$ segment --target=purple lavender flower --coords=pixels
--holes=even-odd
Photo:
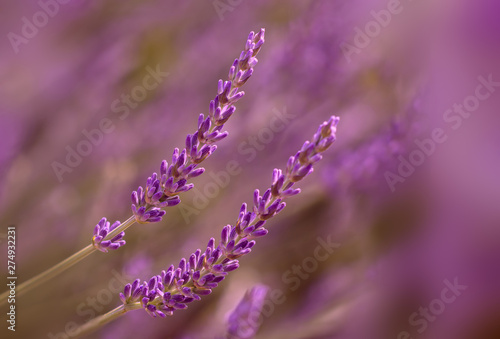
[[[268,287],[261,285],[257,285],[247,292],[233,311],[228,318],[228,325],[225,337],[227,339],[249,339],[255,336],[260,326],[259,319],[261,315],[265,299],[269,290]]]
[[[185,148],[181,150],[175,148],[170,165],[164,159],[160,167],[160,174],[154,173],[147,181],[145,190],[141,187],[132,193],[132,211],[138,223],[148,223],[160,221],[165,213],[162,208],[176,205],[180,203],[179,193],[188,191],[195,186],[187,181],[200,175],[204,172],[204,168],[196,167],[218,148],[214,144],[228,136],[228,131],[222,131],[225,124],[235,111],[235,104],[244,94],[243,90],[238,93],[238,89],[246,83],[253,73],[253,68],[258,62],[256,57],[264,42],[265,29],[261,29],[257,34],[250,32],[245,47],[239,58],[235,59],[230,68],[227,81],[219,80],[218,85],[218,95],[210,102],[208,115],[200,114],[198,121],[198,127],[196,131],[186,137]]]
[[[321,159],[321,155],[335,140],[336,127],[339,121],[338,117],[332,116],[327,122],[321,123],[311,142],[307,141],[301,149],[293,156],[288,161],[285,173],[278,169],[274,169],[271,187],[261,196],[257,189],[254,194],[253,208],[248,209],[246,202],[242,205],[235,226],[227,225],[222,229],[220,244],[216,246],[215,239],[211,237],[205,250],[196,250],[187,260],[183,258],[177,267],[173,265],[159,275],[151,277],[150,281],[139,284],[137,280],[132,284],[127,284],[120,297],[125,306],[140,302],[143,308],[153,317],[160,316],[172,315],[175,310],[187,308],[187,304],[196,300],[200,300],[203,295],[210,294],[226,276],[230,272],[239,267],[238,258],[251,252],[257,238],[265,235],[269,232],[264,226],[267,220],[279,213],[286,205],[283,199],[300,193],[299,189],[293,188],[294,184],[304,178],[313,171],[312,165]]]
[[[108,252],[108,250],[113,250],[117,249],[127,243],[122,239],[125,233],[123,232],[119,233],[109,240],[104,240],[109,233],[115,229],[121,224],[119,221],[115,221],[112,225],[108,222],[106,218],[102,218],[99,222],[94,229],[92,243],[94,247],[100,251],[104,252]]]

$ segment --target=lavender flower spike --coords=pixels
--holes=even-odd
[[[227,339],[250,339],[255,336],[260,326],[259,318],[260,318],[266,296],[269,290],[268,286],[258,285],[248,291],[230,315],[228,319],[228,325],[226,334],[224,338]]]
[[[311,141],[306,141],[301,149],[288,160],[285,172],[278,169],[274,169],[271,187],[261,195],[258,189],[254,192],[253,208],[248,208],[246,202],[242,205],[235,226],[227,225],[222,229],[220,242],[216,247],[215,238],[210,239],[205,250],[196,250],[187,260],[183,258],[177,267],[171,266],[160,274],[151,278],[149,282],[129,284],[125,286],[124,292],[120,296],[124,304],[124,308],[135,308],[140,304],[152,317],[171,315],[177,310],[187,308],[187,304],[200,299],[204,295],[210,294],[226,276],[229,272],[239,268],[238,258],[251,252],[257,238],[265,235],[269,232],[264,226],[268,220],[281,211],[286,206],[284,200],[291,196],[299,194],[300,190],[293,187],[295,183],[301,180],[313,171],[313,164],[321,159],[321,155],[335,140],[336,127],[340,118],[332,116],[329,120],[320,125]]]
[[[160,221],[165,213],[162,208],[176,205],[180,203],[179,193],[189,191],[194,185],[186,181],[202,174],[205,169],[197,166],[212,154],[217,148],[214,144],[228,136],[228,131],[222,131],[225,124],[235,111],[234,105],[245,93],[237,90],[246,83],[253,73],[253,68],[258,62],[256,57],[264,42],[265,29],[261,29],[257,34],[250,32],[245,47],[239,58],[235,59],[230,68],[227,81],[219,80],[217,94],[214,99],[210,102],[208,115],[200,114],[196,131],[186,137],[185,148],[181,150],[175,149],[172,156],[172,160],[170,164],[165,160],[161,163],[160,174],[154,173],[147,181],[145,189],[141,187],[132,193],[132,211],[138,223],[150,223]]]

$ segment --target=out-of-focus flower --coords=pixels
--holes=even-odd
[[[228,325],[225,338],[230,339],[249,339],[255,336],[260,326],[260,319],[265,299],[268,293],[269,289],[267,286],[257,285],[247,292],[236,307],[228,317]]]

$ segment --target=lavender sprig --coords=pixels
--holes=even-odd
[[[165,213],[162,208],[176,205],[180,203],[179,193],[188,191],[195,186],[187,181],[202,174],[206,169],[197,166],[211,155],[217,148],[215,143],[227,137],[228,131],[222,131],[224,125],[236,110],[234,105],[245,93],[237,90],[246,83],[253,73],[253,68],[258,62],[256,57],[264,42],[265,29],[261,29],[257,34],[250,32],[245,47],[239,58],[235,59],[230,68],[227,81],[219,80],[217,96],[210,102],[208,115],[200,114],[198,120],[198,129],[192,134],[187,135],[184,149],[180,150],[176,148],[173,153],[170,166],[166,160],[161,161],[160,174],[154,173],[147,181],[145,189],[141,187],[132,193],[132,211],[138,223],[150,223],[160,221]]]
[[[283,200],[288,197],[299,194],[301,190],[293,188],[294,184],[313,172],[313,164],[322,159],[321,155],[335,140],[335,135],[339,117],[332,116],[328,121],[321,124],[311,141],[306,141],[301,149],[293,156],[289,158],[285,172],[278,169],[274,169],[271,187],[261,196],[259,190],[254,191],[253,208],[248,209],[247,204],[243,202],[235,226],[227,225],[222,229],[220,243],[216,247],[214,238],[210,239],[205,251],[197,250],[187,259],[183,258],[177,267],[171,265],[168,269],[153,277],[147,282],[140,283],[138,279],[132,284],[127,284],[120,295],[124,308],[140,305],[153,317],[172,315],[175,310],[187,308],[188,304],[210,293],[226,276],[230,272],[238,268],[239,264],[238,258],[251,252],[257,238],[265,235],[269,232],[264,226],[268,220],[277,214],[286,206]]]
[[[135,223],[149,223],[161,221],[166,212],[162,209],[170,206],[174,206],[180,203],[179,193],[185,192],[193,188],[193,184],[186,181],[200,175],[204,172],[204,168],[196,168],[217,149],[215,143],[227,137],[228,132],[222,132],[224,125],[236,110],[233,104],[243,97],[244,91],[237,91],[250,77],[253,73],[253,68],[258,62],[256,57],[264,42],[265,29],[262,28],[258,33],[250,32],[244,48],[239,58],[235,59],[230,69],[227,81],[219,80],[218,85],[218,91],[215,99],[210,102],[208,115],[199,114],[197,130],[186,138],[186,148],[181,151],[176,148],[173,153],[170,167],[165,159],[161,164],[159,175],[155,173],[148,178],[145,190],[141,187],[132,193],[132,209],[133,215],[122,223],[116,222],[110,226],[105,217],[95,226],[91,244],[47,270],[17,286],[16,292],[18,296],[51,279],[97,250],[104,252],[117,249],[124,245],[124,231]],[[0,305],[6,304],[8,290],[0,295]]]

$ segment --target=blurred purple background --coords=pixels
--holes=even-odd
[[[243,90],[247,92],[227,126],[230,135],[204,165],[208,172],[194,180],[195,189],[181,196],[182,204],[170,209],[159,224],[136,225],[126,232],[127,246],[109,254],[96,253],[47,284],[17,299],[17,333],[8,332],[3,309],[1,332],[4,338],[68,338],[74,326],[120,305],[117,290],[137,278],[146,279],[203,246],[227,224],[235,222],[241,203],[251,201],[253,189],[269,187],[273,168],[283,168],[287,160],[314,133],[317,126],[333,114],[341,116],[336,142],[313,173],[302,183],[303,193],[287,202],[289,206],[272,222],[269,235],[259,240],[253,250],[211,295],[166,319],[152,319],[141,310],[128,314],[93,334],[91,338],[212,338],[223,333],[227,316],[249,288],[262,283],[283,294],[279,303],[268,302],[257,338],[457,338],[500,338],[500,213],[499,108],[500,100],[500,34],[498,17],[500,6],[495,0],[388,1],[346,0],[330,1],[81,1],[2,1],[0,63],[0,246],[2,271],[6,273],[7,226],[17,226],[17,269],[19,280],[28,279],[90,243],[94,225],[103,217],[122,221],[130,216],[130,195],[178,147],[183,147],[185,135],[194,131],[199,112],[208,112],[208,103],[216,94],[218,78],[226,79],[228,68],[242,49],[249,31],[266,27],[266,40],[253,75]],[[315,249],[326,242],[341,244],[324,261],[314,258]],[[144,78],[155,72],[150,90],[143,87]],[[228,175],[227,164],[239,169]],[[80,159],[67,155],[79,151]],[[274,129],[276,119],[283,123]]]

